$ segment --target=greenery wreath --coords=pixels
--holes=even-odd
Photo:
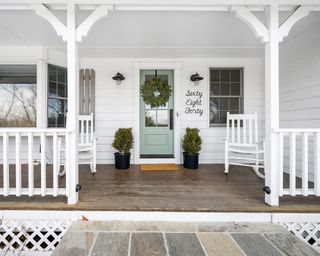
[[[140,89],[141,93],[141,95],[145,103],[149,105],[153,108],[162,106],[164,107],[169,100],[169,99],[171,95],[172,91],[169,85],[166,81],[161,79],[157,77],[147,81],[143,84],[142,84]]]

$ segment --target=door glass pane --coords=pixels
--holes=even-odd
[[[158,114],[157,117],[158,117],[157,120],[157,126],[160,127],[167,127],[168,125],[168,111],[166,110],[158,110],[157,113]]]
[[[149,110],[145,111],[145,126],[148,127],[156,127],[156,110]]]

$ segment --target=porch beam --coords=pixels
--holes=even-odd
[[[45,19],[52,25],[56,32],[59,36],[63,36],[62,37],[65,42],[67,39],[67,29],[65,25],[43,4],[32,4],[31,3],[30,8],[34,10],[38,16],[40,16]]]
[[[230,11],[235,13],[235,16],[245,22],[253,31],[257,37],[260,37],[263,43],[269,41],[269,35],[267,27],[245,6],[230,6]]]
[[[246,5],[251,6],[273,4],[278,4],[279,6],[286,5],[300,5],[302,1],[300,0],[272,0],[268,1],[264,0],[215,0],[214,3],[216,5]],[[73,0],[72,2],[77,5],[82,4],[111,4],[128,5],[132,4],[132,0],[120,0],[122,1],[116,0]],[[136,0],[134,4],[141,5],[181,5],[181,0]],[[65,0],[1,0],[5,4],[11,4],[9,3],[18,4],[33,3],[56,4],[61,4],[65,3]],[[186,0],[182,2],[186,5],[208,5],[212,4],[212,0]],[[319,0],[303,0],[304,5],[320,5]]]
[[[279,41],[282,42],[286,36],[288,36],[289,33],[292,28],[295,24],[296,23],[303,18],[309,15],[309,14],[313,9],[313,7],[309,6],[299,6],[291,16],[280,26],[279,33]]]
[[[278,5],[271,5],[267,8],[266,12],[268,27],[269,40],[265,45],[265,133],[266,137],[265,144],[265,185],[271,189],[271,193],[265,195],[265,202],[272,206],[279,206],[279,182],[278,157],[277,134],[272,131],[279,129],[279,35],[279,10]]]
[[[67,4],[67,53],[68,97],[68,105],[67,124],[67,128],[69,133],[68,138],[68,147],[66,147],[68,160],[67,160],[66,179],[68,183],[68,204],[76,204],[78,200],[78,192],[76,192],[76,186],[79,182],[78,163],[78,127],[79,125],[78,120],[79,106],[78,102],[79,96],[79,64],[78,47],[76,39],[76,8],[75,4]]]
[[[87,36],[88,33],[90,29],[93,25],[105,16],[107,16],[109,11],[114,9],[112,5],[100,5],[79,25],[76,31],[76,39],[77,41],[81,41],[82,39],[82,37]]]

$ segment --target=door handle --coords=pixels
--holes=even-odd
[[[170,130],[173,130],[174,128],[174,116],[173,118],[174,112],[173,114],[173,109],[170,109]]]

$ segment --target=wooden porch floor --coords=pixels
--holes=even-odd
[[[30,209],[41,210],[94,210],[105,211],[109,210],[118,211],[197,211],[220,212],[293,212],[320,213],[320,197],[284,197],[280,199],[280,207],[270,207],[264,203],[264,194],[262,190],[265,182],[254,175],[251,169],[242,167],[231,167],[230,174],[225,176],[223,170],[223,165],[200,165],[199,170],[188,170],[180,166],[180,171],[140,171],[138,166],[132,165],[129,170],[117,170],[111,165],[98,165],[96,174],[92,175],[87,166],[80,166],[80,183],[82,187],[80,194],[80,199],[78,205],[66,205],[66,197],[34,197],[30,198],[26,196],[18,197],[0,197],[0,209],[15,210]],[[23,184],[27,179],[27,172],[23,167]],[[60,178],[60,184],[64,184],[64,178]],[[48,177],[48,185],[53,181]],[[14,183],[14,177],[10,177],[11,182]],[[0,180],[2,180],[2,171],[0,172]],[[40,178],[34,182],[39,183]],[[36,169],[35,178],[38,171]]]

